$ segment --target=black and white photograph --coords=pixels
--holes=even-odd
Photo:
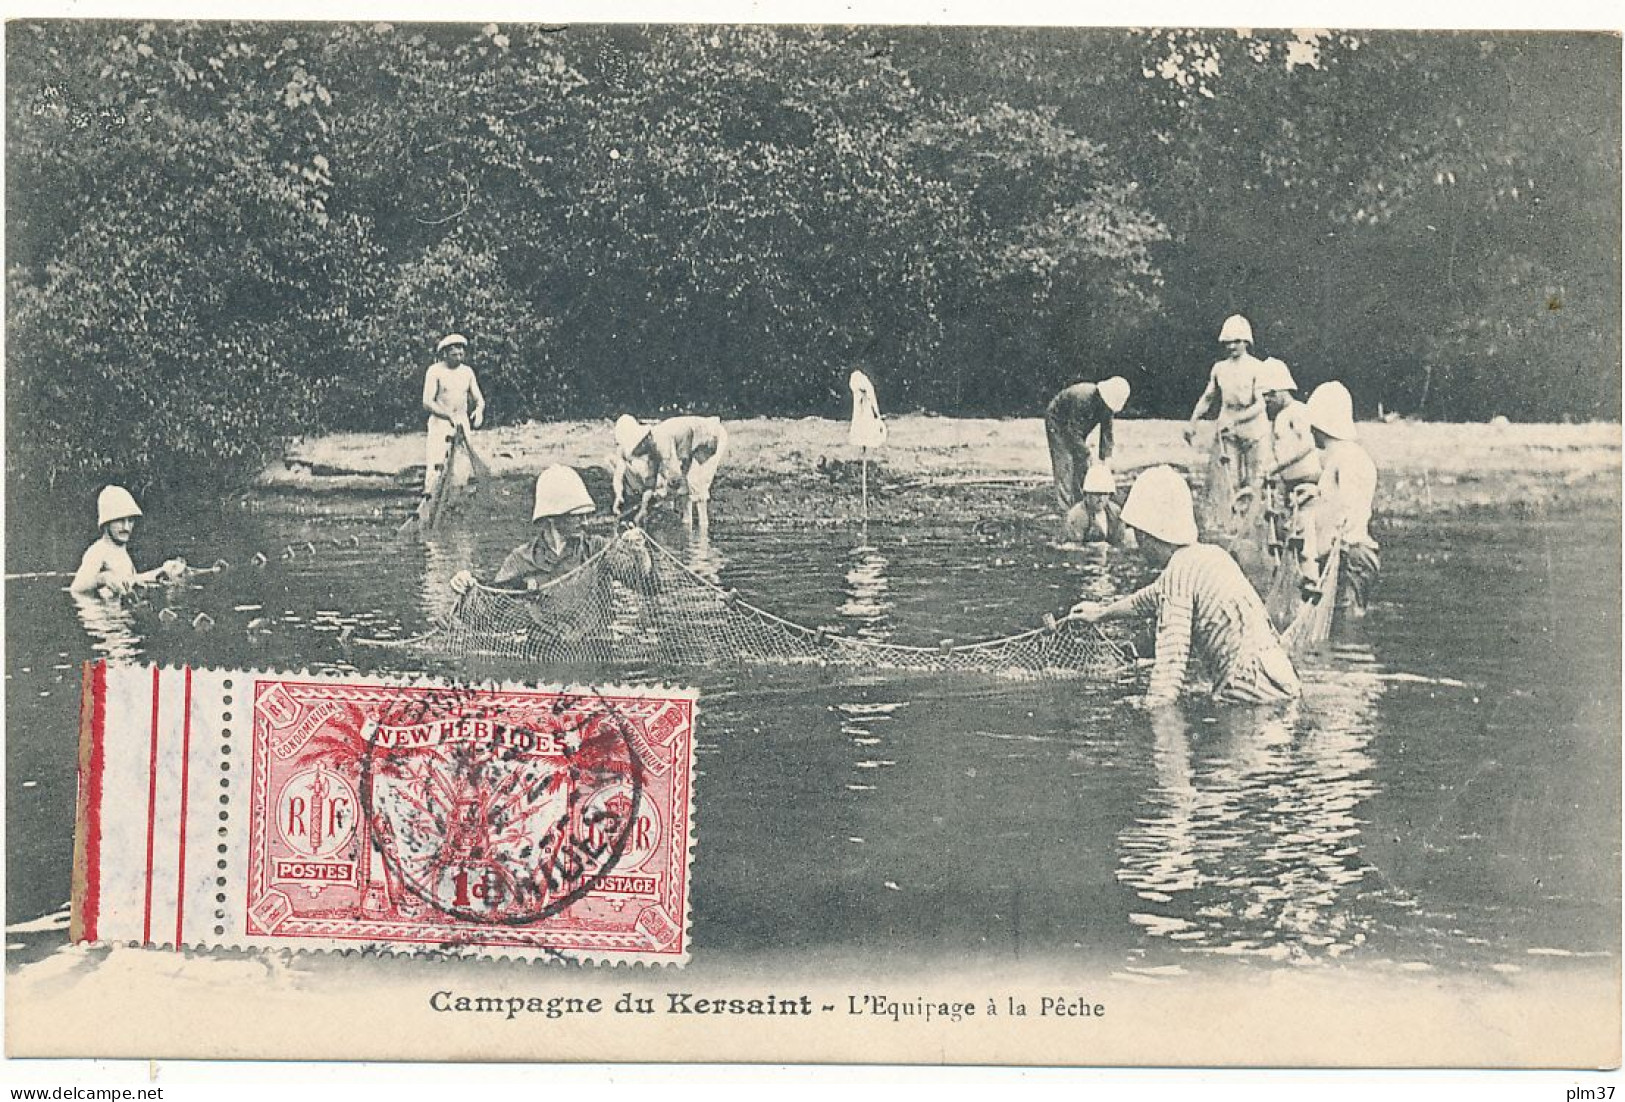
[[[1621,1005],[1621,38],[1616,32],[484,20],[447,9],[436,22],[13,18],[5,28],[5,984],[8,1057],[1617,1069]]]

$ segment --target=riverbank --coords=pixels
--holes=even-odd
[[[1375,422],[1360,424],[1361,437],[1381,470],[1380,508],[1385,515],[1404,516],[1487,507],[1534,508],[1620,502],[1621,430],[1619,424],[1474,424]],[[923,512],[946,492],[977,486],[1031,489],[1034,506],[1051,508],[1049,458],[1041,420],[961,418],[909,415],[889,420],[890,441],[870,462],[870,489],[878,499]],[[857,452],[846,443],[846,423],[819,418],[756,418],[727,422],[731,446],[715,495],[733,515],[773,514],[805,508],[823,517],[856,510]],[[302,440],[259,478],[262,487],[284,490],[370,490],[409,493],[422,477],[423,434],[347,433]],[[529,422],[477,432],[476,445],[499,478],[529,476],[555,462],[587,468],[608,466],[612,442],[608,421]],[[1199,471],[1199,452],[1184,443],[1181,420],[1121,420],[1114,465],[1120,477],[1159,462]]]

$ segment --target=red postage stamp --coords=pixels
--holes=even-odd
[[[94,666],[87,681],[74,925],[80,938],[162,944],[394,949],[677,963],[687,959],[695,694],[688,690],[495,687],[247,673]]]

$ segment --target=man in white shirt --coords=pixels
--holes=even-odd
[[[1378,478],[1374,462],[1357,440],[1350,393],[1340,382],[1327,382],[1316,388],[1307,403],[1312,429],[1319,450],[1320,474],[1311,523],[1306,526],[1306,557],[1323,564],[1333,539],[1341,539],[1340,567],[1337,582],[1336,607],[1338,612],[1358,619],[1364,616],[1380,572],[1378,545],[1369,532]]]
[[[613,463],[614,511],[619,518],[631,517],[634,523],[643,524],[652,501],[675,494],[682,494],[685,525],[696,524],[700,533],[708,532],[708,506],[711,488],[728,447],[728,433],[718,417],[679,416],[646,426],[630,415],[622,415],[613,427],[617,448]]]
[[[428,414],[425,474],[425,494],[433,494],[441,476],[454,475],[452,465],[458,450],[453,447],[459,428],[470,437],[472,430],[482,425],[485,402],[472,367],[465,362],[467,341],[464,336],[454,333],[443,338],[436,347],[441,357],[427,369],[421,403]],[[456,467],[466,472],[469,462],[466,454]],[[462,472],[461,481],[468,476]]]

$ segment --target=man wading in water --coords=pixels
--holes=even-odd
[[[1340,564],[1336,586],[1337,613],[1356,619],[1364,617],[1380,572],[1378,545],[1368,532],[1377,484],[1377,470],[1368,452],[1358,443],[1350,392],[1339,382],[1326,382],[1315,389],[1306,406],[1319,454],[1320,474],[1312,505],[1305,509],[1303,571],[1316,584],[1333,540],[1341,540]]]
[[[646,427],[631,415],[623,415],[615,422],[614,433],[617,448],[613,463],[614,511],[618,517],[628,516],[636,523],[644,523],[650,503],[676,492],[684,496],[684,525],[696,524],[701,535],[708,531],[709,519],[708,506],[711,487],[727,449],[728,434],[718,417],[677,416]]]
[[[496,572],[493,587],[534,590],[571,572],[611,543],[610,538],[588,534],[582,527],[583,518],[595,512],[595,505],[579,474],[569,466],[550,466],[536,477],[532,522],[539,526],[535,538],[511,551]],[[628,532],[626,542],[638,549],[632,553],[633,563],[644,576],[650,570],[650,559],[639,532]],[[450,579],[451,588],[461,596],[477,583],[470,571],[460,571]]]
[[[1293,527],[1289,522],[1295,492],[1300,485],[1313,484],[1319,479],[1320,465],[1307,406],[1296,398],[1297,386],[1286,363],[1273,357],[1263,361],[1259,375],[1259,388],[1263,393],[1266,410],[1272,421],[1271,465],[1265,476],[1265,489],[1270,506],[1272,552],[1284,547]]]
[[[1064,515],[1063,526],[1069,538],[1087,543],[1086,531],[1094,509],[1080,509],[1088,490],[1089,475],[1094,466],[1111,460],[1114,448],[1114,418],[1128,402],[1131,385],[1122,377],[1113,377],[1098,383],[1078,383],[1063,389],[1051,401],[1045,410],[1045,426],[1057,496]],[[1095,447],[1090,444],[1092,434],[1098,443]]]
[[[1187,442],[1194,440],[1199,421],[1216,407],[1220,462],[1228,468],[1232,494],[1247,489],[1256,489],[1264,473],[1262,457],[1269,440],[1270,426],[1258,384],[1258,373],[1263,364],[1250,353],[1253,335],[1250,323],[1243,315],[1233,315],[1224,321],[1219,338],[1228,355],[1213,365],[1207,385],[1195,406],[1184,435]],[[1216,502],[1222,513],[1233,507],[1231,501]]]
[[[1143,556],[1163,571],[1156,581],[1133,594],[1106,605],[1083,600],[1069,614],[1085,622],[1149,614],[1156,615],[1155,661],[1144,703],[1147,707],[1173,705],[1183,686],[1192,651],[1202,659],[1212,676],[1214,700],[1224,703],[1268,703],[1295,699],[1300,693],[1299,679],[1270,622],[1261,600],[1230,554],[1218,546],[1200,543],[1190,491],[1182,477],[1170,466],[1157,466],[1142,473],[1135,482],[1122,511],[1123,523],[1136,530]]]
[[[611,606],[606,573],[633,587],[642,587],[654,569],[641,532],[631,530],[619,538],[596,536],[582,530],[583,519],[595,512],[595,505],[578,472],[558,464],[539,473],[535,485],[533,521],[538,527],[536,537],[508,553],[493,579],[492,587],[521,593],[551,586],[548,599],[526,605],[532,623],[531,644],[568,653],[608,626]],[[449,580],[452,591],[465,598],[478,583],[470,571],[460,571]],[[584,571],[572,581],[560,581],[605,549],[604,572]],[[453,616],[457,617],[465,607],[460,603]]]
[[[170,559],[155,569],[137,573],[127,547],[142,512],[132,495],[121,487],[110,485],[100,491],[97,501],[100,536],[85,552],[69,587],[74,595],[107,598],[126,596],[137,586],[176,580],[185,575],[186,565],[182,558]]]
[[[427,369],[422,396],[422,406],[428,414],[425,475],[425,494],[432,496],[441,477],[454,477],[453,467],[456,453],[453,445],[460,429],[469,438],[474,430],[482,425],[485,402],[472,367],[464,362],[467,340],[463,335],[453,333],[443,338],[436,347],[442,358]],[[462,466],[467,467],[471,461],[464,455]]]

